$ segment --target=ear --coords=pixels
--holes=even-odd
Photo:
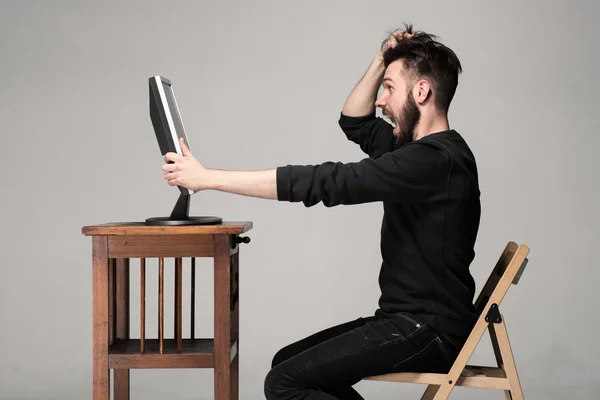
[[[430,84],[426,79],[422,79],[417,81],[413,87],[413,97],[416,103],[422,105],[427,102],[432,95],[432,89]]]

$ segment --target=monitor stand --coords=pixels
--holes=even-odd
[[[191,217],[189,216],[190,196],[181,193],[179,198],[169,217],[154,217],[146,219],[146,225],[210,225],[222,223],[222,218],[213,216],[199,216]]]

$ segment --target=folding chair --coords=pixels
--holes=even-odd
[[[454,386],[496,389],[504,390],[506,400],[523,400],[523,395],[503,316],[499,310],[499,306],[511,284],[517,284],[528,262],[527,256],[530,249],[525,245],[519,245],[509,241],[481,292],[475,304],[476,311],[480,312],[480,316],[448,374],[426,373],[395,373],[364,378],[365,380],[429,384],[420,400],[447,400]],[[488,328],[498,367],[466,365],[487,328]]]

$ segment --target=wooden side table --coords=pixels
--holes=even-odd
[[[218,400],[238,400],[239,340],[239,243],[249,243],[249,238],[238,236],[252,228],[252,222],[224,222],[218,225],[188,226],[147,226],[143,223],[113,223],[82,227],[82,233],[93,239],[93,400],[110,400],[110,369],[114,374],[114,400],[130,399],[130,369],[147,368],[214,368],[214,398]],[[195,338],[194,327],[195,300],[194,296],[195,262],[196,257],[212,257],[214,261],[214,338]],[[157,258],[159,269],[159,326],[158,339],[145,339],[146,258]],[[164,339],[164,270],[166,258],[174,258],[175,295],[174,308],[174,339]],[[140,259],[140,338],[130,338],[129,277],[131,259]],[[191,333],[189,339],[183,339],[182,328],[182,260],[187,257],[191,258]]]

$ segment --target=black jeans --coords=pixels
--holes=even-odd
[[[352,386],[365,377],[395,372],[424,372],[447,373],[458,355],[462,346],[451,338],[437,332],[409,313],[397,313],[392,318],[372,317],[361,318],[326,329],[281,349],[274,357],[271,370],[266,376],[264,390],[267,400],[364,400]]]

